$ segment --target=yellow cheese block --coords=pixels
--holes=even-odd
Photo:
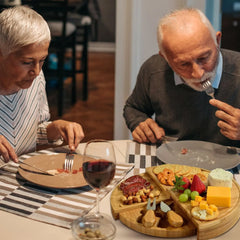
[[[230,207],[231,205],[231,188],[229,187],[211,186],[208,186],[207,193],[207,203],[209,204],[213,204],[220,207]]]

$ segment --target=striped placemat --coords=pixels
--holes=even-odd
[[[6,166],[0,169],[0,209],[35,220],[55,225],[62,227],[69,228],[73,220],[80,216],[81,214],[85,214],[95,207],[96,201],[96,193],[88,185],[79,188],[65,189],[56,189],[41,187],[27,181],[21,177],[17,171],[18,167],[18,164],[11,162]],[[100,192],[100,200],[120,182],[133,167],[133,165],[125,164],[117,164],[114,179],[110,185],[106,187],[104,191]],[[41,151],[21,156],[20,159],[23,160],[30,157],[41,154],[56,154],[56,153],[46,150]]]
[[[158,146],[155,144],[140,144],[136,142],[129,142],[127,146],[127,151],[128,157],[125,159],[127,159],[127,163],[130,163],[135,165],[134,170],[134,174],[144,173],[146,168],[149,167],[164,164],[161,160],[157,158],[156,154],[156,150]],[[240,163],[238,166],[232,169],[229,169],[233,174],[235,180],[240,184]]]

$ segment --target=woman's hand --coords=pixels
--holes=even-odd
[[[159,127],[157,123],[153,120],[150,118],[149,118],[142,122],[136,127],[132,133],[133,139],[138,142],[140,143],[147,142],[155,143],[159,141],[164,135],[165,137],[165,132],[163,128]]]
[[[220,119],[217,124],[220,129],[221,134],[222,134],[226,137],[232,140],[240,140],[240,109],[232,107],[232,106],[221,101],[214,99],[212,99],[208,102],[213,106],[214,106],[219,109],[215,112],[216,117]]]
[[[47,135],[49,140],[55,140],[60,138],[61,137],[63,138],[66,143],[68,143],[70,150],[75,151],[78,145],[84,137],[84,133],[81,125],[77,123],[63,120],[57,120],[55,121],[54,121],[47,126]]]
[[[6,139],[3,135],[0,135],[0,154],[5,162],[7,162],[11,160],[15,161],[13,162],[18,162],[18,159],[16,154],[13,148]]]

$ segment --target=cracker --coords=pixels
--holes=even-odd
[[[194,216],[194,212],[196,212],[200,210],[200,208],[198,207],[194,207],[193,209],[192,207],[191,214],[195,219],[197,219],[203,221],[209,221],[217,218],[219,214],[219,211],[218,210],[214,212],[213,211],[213,215],[209,215],[208,213],[205,219],[203,219],[195,215]]]
[[[153,167],[153,173],[157,175],[157,174],[161,172],[166,168],[170,169],[175,172],[175,165],[169,164],[162,164],[164,165],[159,165],[155,167]]]

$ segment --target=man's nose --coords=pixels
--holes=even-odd
[[[201,65],[197,64],[199,63],[194,62],[192,66],[192,78],[197,79],[201,79],[204,74],[204,70]]]

